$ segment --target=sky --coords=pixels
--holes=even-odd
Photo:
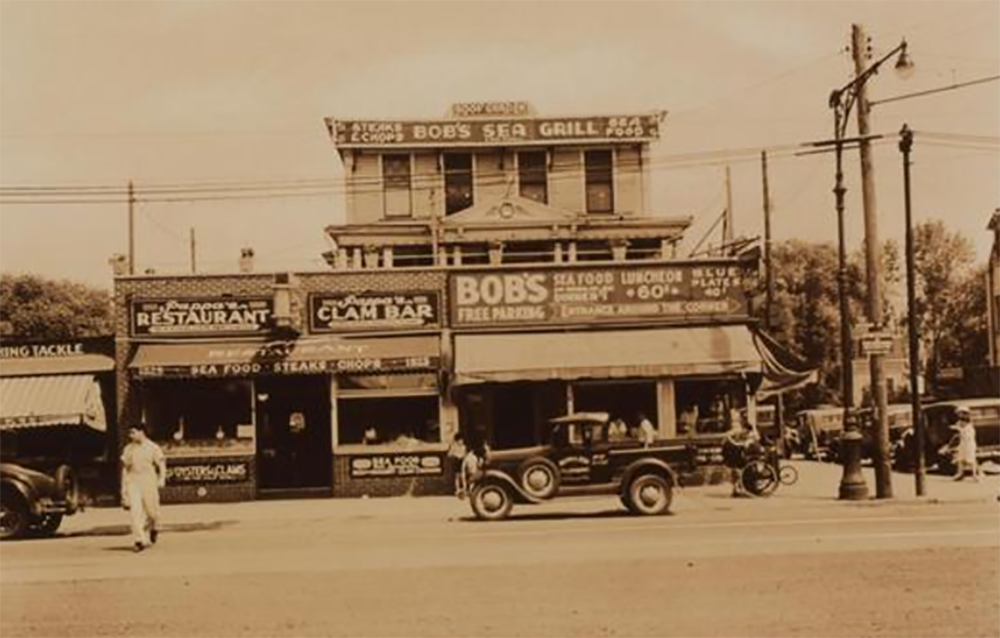
[[[730,168],[735,233],[750,237],[763,235],[761,150],[768,150],[773,239],[836,242],[832,154],[797,155],[796,146],[833,137],[833,119],[827,97],[851,79],[850,24],[864,24],[879,58],[906,39],[916,68],[909,81],[895,77],[891,61],[866,84],[875,101],[1000,75],[1000,3],[956,0],[891,1],[427,2],[258,1],[82,2],[0,0],[0,188],[0,271],[36,273],[111,288],[110,255],[127,252],[127,205],[120,201],[82,204],[22,203],[6,195],[19,187],[109,186],[123,189],[130,179],[141,189],[173,184],[282,182],[343,179],[343,168],[324,127],[323,117],[420,119],[443,116],[453,102],[527,100],[539,115],[593,115],[667,110],[660,140],[651,147],[651,215],[694,217],[683,250],[697,245],[726,205],[725,166]],[[1000,202],[1000,82],[986,83],[873,106],[872,131],[886,136],[873,151],[879,237],[903,240],[903,181],[897,133],[905,122],[917,133],[913,154],[913,216],[917,222],[938,218],[974,242],[977,260],[985,263],[992,237],[985,227]],[[336,185],[318,193],[298,190],[295,197],[138,203],[135,213],[137,271],[189,272],[192,228],[199,272],[235,271],[241,247],[254,247],[258,270],[324,270],[321,253],[330,247],[322,228],[343,221],[344,197]],[[845,154],[847,246],[856,251],[864,240],[857,150]]]

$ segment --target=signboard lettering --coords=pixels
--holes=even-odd
[[[213,462],[185,464],[176,465],[173,461],[169,461],[167,467],[166,482],[168,486],[174,485],[214,483],[237,483],[249,480],[249,465],[245,462]]]
[[[73,343],[45,344],[28,344],[0,346],[0,359],[45,358],[80,356],[86,353],[83,342],[75,342]]]
[[[452,321],[456,327],[486,326],[512,323],[591,322],[673,318],[679,320],[710,316],[742,317],[748,314],[748,301],[743,288],[747,277],[755,275],[732,263],[713,264],[677,264],[643,267],[617,267],[511,272],[473,272],[452,274],[450,280]]]
[[[407,329],[433,327],[440,325],[439,297],[436,291],[409,293],[366,293],[316,294],[310,296],[310,328],[312,332],[336,332],[354,330],[393,329]]]
[[[273,299],[269,297],[258,298],[182,299],[140,300],[132,302],[131,313],[132,335],[137,336],[187,336],[194,335],[253,334],[268,331],[273,313]]]
[[[498,101],[496,102],[465,102],[452,104],[451,109],[452,116],[459,118],[484,117],[496,117],[500,116],[511,117],[528,116],[531,112],[531,107],[529,103],[524,101]]]
[[[355,478],[387,478],[403,476],[439,476],[443,474],[443,461],[441,453],[430,453],[408,452],[395,454],[391,453],[353,457],[350,461],[350,477]]]
[[[437,146],[444,142],[453,145],[483,146],[501,143],[540,144],[544,145],[607,141],[651,141],[659,138],[659,117],[655,115],[635,115],[551,118],[501,119],[480,116],[480,112],[494,107],[469,105],[467,110],[455,120],[399,121],[327,120],[327,125],[336,145],[341,148],[383,146],[395,147]],[[464,117],[475,117],[475,119],[460,119]]]

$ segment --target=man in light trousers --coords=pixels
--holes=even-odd
[[[129,442],[125,447],[121,458],[122,464],[122,503],[124,508],[129,511],[135,551],[140,552],[148,546],[157,543],[160,507],[159,489],[165,486],[166,478],[166,464],[164,454],[161,448],[147,437],[144,425],[129,427]]]

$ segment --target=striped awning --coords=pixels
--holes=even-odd
[[[102,432],[107,430],[107,423],[99,385],[92,374],[14,377],[0,378],[0,430],[68,425],[83,425]]]

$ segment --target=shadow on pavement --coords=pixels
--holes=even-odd
[[[573,520],[600,519],[633,518],[640,518],[623,509],[616,509],[593,512],[561,512],[515,513],[500,521],[481,521],[471,515],[459,517],[455,520],[467,523],[486,523],[499,524],[538,521]],[[673,516],[672,511],[664,516]]]
[[[220,521],[168,524],[161,528],[162,533],[181,533],[205,531],[213,531],[238,524],[238,520],[222,520]],[[58,535],[54,538],[116,536],[125,536],[132,533],[129,525],[123,524],[121,525],[105,525]]]

